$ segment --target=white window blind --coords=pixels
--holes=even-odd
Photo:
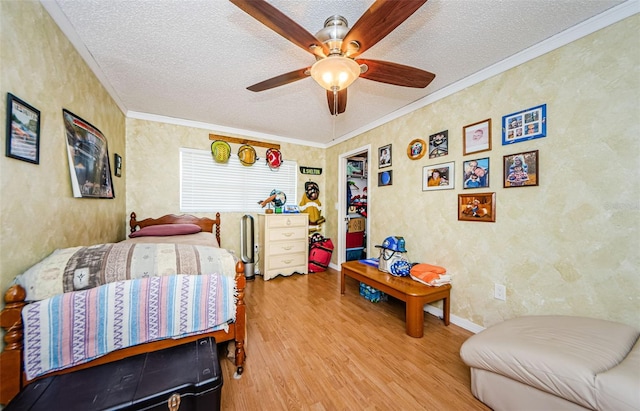
[[[213,159],[211,151],[180,148],[180,176],[181,184],[180,207],[182,212],[260,212],[265,210],[257,203],[267,198],[274,189],[285,193],[287,200],[287,204],[297,204],[297,165],[295,161],[285,160],[277,171],[272,171],[266,164],[265,160],[261,158],[251,166],[243,166],[236,155],[232,154],[227,163],[216,163]]]

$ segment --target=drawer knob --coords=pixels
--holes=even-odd
[[[286,233],[284,233],[282,234],[286,237],[290,237],[294,234],[290,232]]]
[[[292,249],[294,247],[290,246],[284,246],[286,247],[282,247],[282,249],[287,251]]]
[[[291,259],[287,259],[289,260],[284,260],[282,261],[286,264],[290,264],[293,260]]]
[[[291,220],[288,218],[286,222],[286,225],[291,225]]]

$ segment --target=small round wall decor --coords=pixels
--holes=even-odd
[[[417,160],[423,157],[427,150],[427,146],[424,140],[420,139],[413,139],[409,144],[407,148],[407,153],[408,157],[412,160]]]

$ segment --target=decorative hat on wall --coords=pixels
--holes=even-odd
[[[278,169],[281,165],[283,161],[281,152],[278,149],[274,148],[269,148],[266,152],[266,162],[270,169],[274,170]]]
[[[211,149],[214,160],[218,163],[224,163],[228,162],[230,155],[231,151],[231,147],[227,142],[220,140],[215,140],[211,145]]]
[[[238,149],[238,157],[241,164],[245,166],[251,166],[256,162],[257,158],[256,151],[251,145],[245,144]]]

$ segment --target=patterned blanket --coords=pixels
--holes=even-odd
[[[27,305],[23,311],[25,351],[24,358],[26,375],[29,380],[48,372],[83,363],[115,350],[155,340],[170,338],[179,338],[187,335],[228,328],[229,323],[235,321],[235,282],[233,277],[214,275],[175,275],[114,282],[87,290],[67,293]]]
[[[229,251],[220,248],[197,245],[149,243],[134,243],[123,242],[102,244],[85,247],[77,247],[57,250],[21,275],[16,280],[27,292],[27,301],[37,301],[67,292],[82,290],[113,282],[146,277],[180,274],[220,274],[235,277],[235,257]]]

